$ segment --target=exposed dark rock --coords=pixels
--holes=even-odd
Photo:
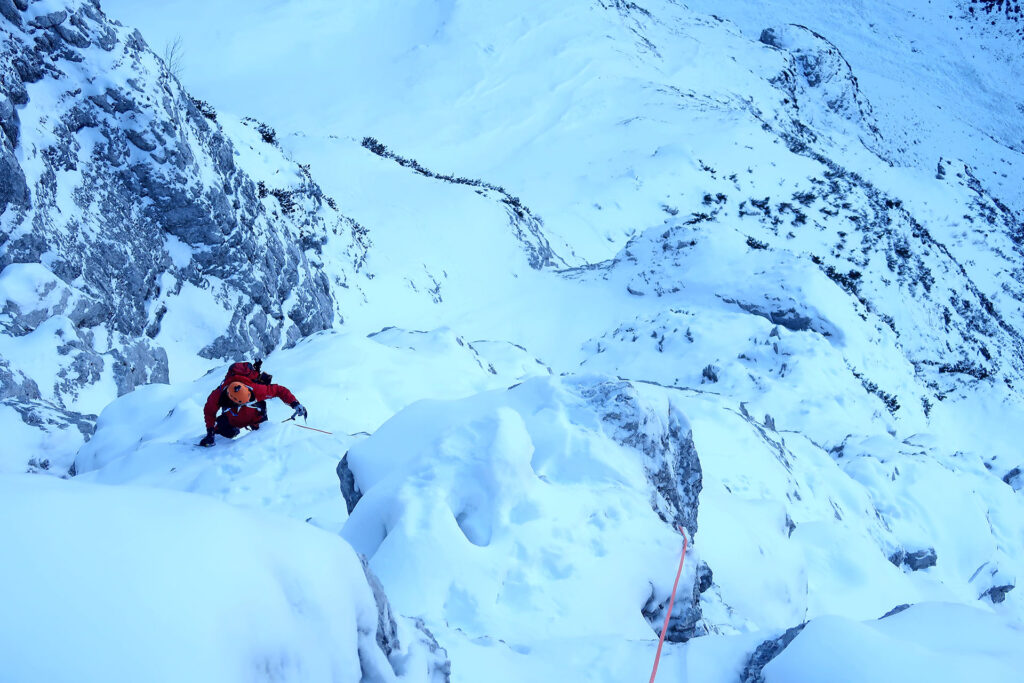
[[[235,164],[235,150],[216,122],[199,109],[152,54],[139,33],[109,21],[95,2],[76,3],[25,22],[22,0],[0,0],[0,209],[5,229],[0,236],[0,272],[13,264],[38,264],[47,253],[46,269],[59,284],[49,283],[37,293],[49,303],[23,310],[24,302],[0,301],[0,333],[19,336],[31,332],[52,316],[65,316],[72,323],[51,341],[63,356],[55,384],[40,381],[34,368],[4,367],[16,382],[5,388],[6,401],[16,402],[29,423],[92,425],[93,417],[65,418],[62,413],[74,414],[78,395],[112,370],[118,394],[144,383],[168,381],[167,356],[155,341],[170,303],[187,286],[204,293],[210,303],[231,312],[231,324],[201,352],[211,358],[259,355],[333,325],[336,316],[332,285],[325,274],[321,248],[330,234],[352,259],[331,269],[347,283],[364,261],[369,242],[364,228],[337,213],[307,172],[295,186],[281,189],[292,196],[293,209],[283,217],[256,197],[254,180]],[[81,69],[68,69],[68,62],[83,63],[83,49],[109,50],[116,68],[99,79]],[[39,108],[17,109],[28,102],[28,85],[42,81],[57,95],[44,114]]]
[[[359,557],[366,580],[372,591],[377,607],[378,619],[374,639],[375,644],[387,657],[391,662],[392,671],[388,675],[399,674],[401,670],[396,668],[394,656],[401,660],[411,644],[406,642],[404,651],[398,636],[398,627],[386,594],[380,581],[370,568],[366,557],[360,554]],[[417,618],[412,620],[417,645],[428,655],[426,663],[430,680],[447,683],[450,679],[451,666],[445,649],[441,647],[422,619]],[[362,681],[370,682],[383,680],[383,672],[364,655],[361,642],[360,647],[360,663],[362,670]]]
[[[799,311],[795,307],[777,308],[763,304],[724,298],[724,302],[736,305],[743,310],[754,315],[765,318],[772,323],[795,332],[813,331],[828,337],[835,337],[839,335],[839,330],[830,322],[822,317],[807,315]]]
[[[103,95],[92,95],[88,99],[97,107],[108,114],[118,114],[136,111],[138,110],[134,101],[120,90],[108,87]]]
[[[777,310],[768,312],[767,317],[773,323],[794,331],[802,331],[810,329],[813,321],[810,317],[802,315],[794,309],[790,308],[785,310]]]
[[[793,532],[796,530],[796,525],[787,511],[785,519],[785,525],[787,532],[787,537],[791,537]]]
[[[378,622],[375,636],[378,647],[388,656],[401,647],[398,639],[396,623],[383,587],[379,580],[370,568],[366,557],[360,554],[359,556],[366,579],[373,593],[377,605],[378,617]]]
[[[337,466],[336,471],[339,481],[342,495],[346,502],[348,513],[351,514],[362,496],[362,492],[357,487],[354,476],[348,465],[346,452]]]
[[[9,97],[5,95],[0,95],[0,129],[6,137],[11,149],[16,148],[19,141],[19,128],[20,124],[15,105]]]
[[[706,629],[700,622],[699,596],[698,583],[695,581],[690,592],[685,592],[681,587],[673,605],[673,611],[665,631],[665,641],[670,642],[685,642],[695,637],[706,635]],[[641,611],[655,633],[660,634],[664,626],[665,614],[669,601],[669,596],[657,596],[652,586],[651,594]]]
[[[0,15],[8,21],[20,28],[22,24],[21,16],[17,8],[12,0],[0,0]]]
[[[883,619],[900,613],[904,611],[911,606],[908,604],[900,604],[895,607],[879,618],[879,619]]]
[[[0,405],[5,405],[18,412],[23,422],[44,431],[61,430],[74,427],[86,441],[94,433],[97,416],[92,414],[85,414],[66,410],[47,400],[23,400],[13,399],[0,399]],[[73,455],[63,454],[70,467]]]
[[[154,150],[158,147],[156,143],[147,139],[141,132],[134,130],[127,130],[126,135],[130,142],[140,149],[149,152]]]
[[[1009,471],[1003,478],[1002,480],[1013,488],[1014,490],[1019,491],[1024,487],[1024,473],[1022,473],[1022,469],[1018,466]]]
[[[1007,593],[1014,589],[1015,585],[1011,584],[1003,584],[1005,585],[992,586],[979,596],[979,599],[987,597],[995,604],[1002,603],[1005,599]]]
[[[718,374],[719,370],[716,366],[709,364],[702,369],[702,384],[704,380],[711,383],[717,383],[719,380]]]
[[[784,651],[787,646],[801,633],[807,622],[786,630],[780,637],[763,641],[755,650],[746,664],[740,677],[740,683],[764,683],[763,671],[764,667]]]
[[[28,208],[29,200],[29,190],[24,173],[13,154],[4,146],[0,151],[0,215],[4,214],[9,208]]]
[[[778,36],[775,29],[771,28],[763,29],[759,37],[759,41],[764,44],[773,47],[780,48],[780,49],[784,47],[779,36]]]
[[[713,572],[707,563],[702,561],[698,566],[697,571],[697,576],[696,581],[698,593],[702,594],[713,586]]]
[[[930,548],[907,553],[904,564],[909,567],[912,571],[916,571],[930,567],[935,566],[937,562],[937,554],[934,548]]]
[[[649,408],[643,405],[634,385],[624,380],[580,385],[581,394],[613,429],[611,435],[619,443],[639,451],[646,456],[645,467],[653,490],[652,507],[664,521],[674,526],[681,525],[692,535],[697,534],[697,504],[702,485],[702,472],[688,420],[671,404],[667,415],[653,414]]]
[[[907,567],[912,571],[916,571],[928,568],[936,565],[937,561],[937,554],[934,548],[923,549],[909,552],[901,548],[894,553],[889,557],[889,561],[897,567]]]
[[[36,17],[29,22],[30,26],[42,29],[49,29],[57,27],[65,21],[68,16],[68,12],[64,10],[59,10],[54,12]]]
[[[169,383],[169,373],[167,353],[163,348],[158,347],[154,348],[148,340],[141,340],[123,345],[112,352],[114,359],[114,377],[119,396],[133,390],[138,386],[154,383]]]
[[[58,35],[67,43],[75,47],[82,48],[86,48],[90,46],[91,42],[85,34],[70,24],[74,23],[74,17],[71,22],[58,24],[55,28]]]
[[[0,400],[13,399],[23,402],[40,399],[41,395],[37,383],[19,371],[13,371],[6,360],[0,357]]]
[[[637,450],[645,456],[644,465],[651,488],[651,506],[661,519],[673,527],[682,526],[691,536],[696,534],[698,497],[702,487],[702,473],[689,422],[669,400],[664,408],[647,405],[633,384],[625,381],[605,381],[596,383],[580,382],[577,386],[578,392],[609,427],[609,435],[621,445]],[[695,573],[695,580],[689,589],[680,588],[665,638],[678,643],[705,633],[699,602],[700,584],[708,579]],[[642,611],[655,630],[660,630],[669,599],[669,595],[657,595],[653,591]]]

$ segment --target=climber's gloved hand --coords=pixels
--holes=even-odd
[[[304,420],[308,417],[308,413],[305,407],[297,401],[289,406],[295,411],[290,419],[294,419],[301,416]]]
[[[208,430],[207,435],[199,442],[199,446],[205,447],[209,447],[213,446],[215,442],[214,432],[212,429]]]

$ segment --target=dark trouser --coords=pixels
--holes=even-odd
[[[216,419],[214,427],[214,432],[227,438],[234,438],[240,433],[241,429],[232,425],[228,422],[229,413],[221,413]],[[258,418],[253,424],[247,426],[251,429],[258,429],[258,425],[267,420],[266,404],[263,400],[255,404],[255,406],[259,413]]]
[[[229,438],[234,438],[240,433],[240,429],[231,425],[228,421],[228,413],[223,413],[217,417],[214,427],[214,432],[219,435]]]

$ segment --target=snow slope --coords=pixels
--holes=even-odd
[[[111,404],[99,417],[97,434],[81,449],[76,460],[78,478],[110,484],[134,483],[213,495],[227,502],[256,509],[265,509],[337,532],[348,516],[334,471],[342,455],[354,443],[380,427],[391,415],[425,396],[440,399],[459,398],[510,384],[524,371],[548,372],[517,348],[504,344],[489,345],[485,354],[447,329],[428,333],[390,329],[368,338],[330,331],[308,338],[291,349],[275,353],[266,366],[279,382],[289,387],[310,410],[311,425],[333,433],[325,435],[278,423],[292,412],[277,400],[269,403],[271,423],[233,443],[222,439],[215,450],[198,449],[196,435],[203,432],[202,409],[209,392],[218,384],[226,368],[220,367],[192,383],[147,386]]]
[[[679,632],[720,634],[669,645],[661,676],[668,680],[736,680],[760,642],[802,622],[829,624],[836,644],[898,604],[938,602],[972,605],[978,620],[1007,644],[995,646],[993,681],[1020,642],[1019,595],[990,590],[1015,584],[1021,563],[1022,499],[967,452],[951,459],[936,440],[922,435],[899,441],[880,428],[874,435],[847,439],[836,452],[752,414],[712,384],[702,389],[680,389],[591,375],[553,377],[540,365],[500,363],[448,332],[425,334],[392,329],[369,339],[326,333],[270,357],[266,364],[312,408],[312,426],[335,432],[331,437],[277,422],[288,410],[272,402],[271,424],[211,450],[197,448],[199,409],[214,376],[187,386],[143,388],[115,402],[101,415],[97,434],[79,456],[80,480],[141,485],[201,493],[247,508],[270,510],[341,534],[369,558],[398,614],[423,619],[452,659],[452,680],[551,680],[588,674],[595,680],[623,680],[651,660],[681,540],[666,522],[678,518],[696,533],[672,624]],[[692,428],[700,505],[659,485],[657,461],[688,449],[671,447]],[[916,667],[915,660],[894,656],[892,641],[915,636],[929,647],[935,638],[911,626],[867,640],[858,657],[874,650],[897,667]],[[946,630],[959,628],[963,615],[946,607],[930,619]],[[952,656],[955,667],[976,665],[973,645]],[[918,570],[912,558],[934,550],[935,565]],[[817,405],[817,414],[839,422],[844,409]],[[322,371],[336,355],[361,360]],[[808,655],[790,655],[790,665],[808,670]],[[736,328],[748,320],[767,322],[756,316],[733,313]],[[333,470],[344,453],[341,488]],[[677,465],[668,481],[686,481]],[[850,405],[878,400],[867,394]],[[491,375],[490,366],[515,369]]]
[[[978,168],[981,181],[1012,208],[1024,208],[1018,180],[1024,173],[1017,24],[1009,17],[972,17],[970,3],[960,0],[914,0],[834,6],[813,2],[644,2],[503,3],[414,0],[356,7],[327,2],[265,3],[253,12],[250,3],[181,0],[153,5],[110,0],[103,5],[113,15],[141,28],[159,46],[180,35],[184,48],[182,80],[199,95],[231,111],[256,115],[283,129],[316,137],[373,135],[400,152],[435,168],[481,178],[513,188],[587,261],[608,257],[635,228],[652,222],[662,202],[686,186],[667,182],[663,147],[694,139],[687,116],[677,110],[689,95],[701,97],[705,111],[741,108],[746,101],[770,114],[782,97],[765,106],[764,91],[751,78],[779,71],[780,57],[757,42],[762,30],[797,23],[825,37],[856,76],[880,138],[874,147],[899,166],[932,174],[940,158],[964,159]],[[243,48],[247,43],[272,46],[254,53]],[[798,102],[805,125],[810,102]],[[721,128],[715,137],[726,142],[730,134]]]

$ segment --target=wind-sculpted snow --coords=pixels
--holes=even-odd
[[[355,507],[351,530],[375,528],[379,520],[364,522],[374,505],[410,506],[403,524],[437,524],[408,535],[396,532],[378,548],[356,542],[359,551],[375,550],[370,564],[381,579],[396,620],[418,615],[426,622],[400,641],[416,640],[422,656],[471,645],[465,638],[491,640],[494,613],[519,614],[500,655],[531,662],[529,648],[549,649],[551,641],[532,632],[566,635],[583,650],[600,641],[617,653],[623,666],[652,655],[656,628],[661,625],[682,540],[665,520],[693,520],[701,473],[688,425],[663,389],[595,378],[530,380],[512,390],[504,389],[523,367],[548,376],[524,350],[494,342],[468,343],[446,330],[420,333],[390,328],[367,338],[325,333],[271,356],[265,364],[311,408],[311,424],[335,432],[328,436],[276,423],[288,410],[271,401],[271,423],[232,442],[220,438],[213,449],[197,449],[203,398],[220,377],[215,373],[190,385],[144,386],[114,402],[99,418],[97,433],[78,456],[79,480],[167,488],[208,495],[243,507],[273,511],[334,531],[350,523],[332,471],[340,455],[349,450],[346,460],[390,473],[396,484],[416,469],[411,485],[424,495],[409,498],[363,473],[357,484],[368,493]],[[691,551],[669,633],[676,641],[701,634],[699,588],[708,589],[708,571]],[[464,582],[435,593],[445,574],[429,570],[429,562],[458,565],[469,558]],[[478,583],[501,593],[501,603],[477,615],[473,603],[485,599]],[[485,676],[490,659],[464,657],[462,676]],[[461,631],[420,606],[438,602]],[[381,611],[378,639],[386,653],[390,619]],[[615,634],[622,618],[639,640],[629,643]],[[439,459],[450,464],[437,470],[435,485],[414,480],[428,474]],[[572,612],[551,622],[549,598]],[[433,453],[432,431],[446,434],[440,453]],[[544,657],[527,667],[534,675],[548,668]],[[407,405],[423,394],[448,399]],[[490,574],[509,560],[513,562],[500,578]],[[425,505],[438,513],[416,522]],[[422,460],[400,461],[422,447]],[[417,424],[424,410],[436,417]],[[419,429],[402,427],[411,419]]]
[[[919,681],[951,682],[981,680],[997,683],[1017,681],[1024,662],[1024,633],[1011,627],[1000,616],[962,605],[930,603],[914,606],[879,620],[863,623],[837,617],[823,617],[786,632],[774,648],[765,648],[763,654],[772,658],[768,661],[751,661],[743,672],[742,683],[800,683],[806,681],[862,680],[867,681]]]
[[[552,377],[522,349],[467,342],[449,331],[416,332],[393,328],[369,336],[323,334],[269,358],[266,365],[312,409],[310,425],[335,432],[330,436],[276,423],[288,410],[272,401],[271,423],[232,442],[220,439],[214,449],[197,449],[202,401],[219,374],[191,385],[143,387],[113,403],[100,418],[98,432],[79,456],[80,478],[112,484],[134,483],[206,494],[245,507],[271,510],[345,535],[378,573],[396,619],[419,616],[452,661],[453,680],[548,680],[575,674],[592,661],[610,682],[631,675],[652,656],[682,542],[670,523],[697,518],[699,525],[670,624],[670,639],[689,640],[684,651],[668,648],[661,675],[678,681],[690,667],[735,667],[737,674],[766,633],[829,614],[872,620],[899,604],[942,600],[1019,610],[1018,575],[1023,498],[990,471],[978,454],[945,455],[948,445],[922,436],[903,443],[872,422],[885,410],[840,363],[832,376],[821,373],[833,350],[819,333],[776,328],[766,319],[725,304],[726,309],[694,323],[692,348],[658,354],[668,373],[692,364],[694,389],[593,377]],[[771,392],[738,405],[745,391],[732,367],[723,363],[719,382],[700,385],[700,358],[728,338],[742,346],[753,331],[764,336],[746,350],[758,361],[780,354],[798,357],[793,372],[835,383],[834,399],[795,403],[784,382],[763,377]],[[870,438],[852,437],[829,449],[787,427],[798,422],[808,434],[834,435],[853,415],[875,432]],[[890,556],[934,548],[936,564],[916,570],[891,563]],[[335,466],[341,460],[351,478],[351,515],[338,487]],[[507,389],[517,376],[505,370],[542,375]],[[706,630],[732,639],[692,638]],[[431,652],[430,637],[422,636],[423,652]]]
[[[600,637],[616,633],[628,639],[651,639],[662,621],[681,539],[668,522],[694,524],[701,474],[688,423],[664,389],[590,377],[528,380],[519,385],[454,402],[422,401],[404,410],[347,453],[347,464],[361,493],[342,535],[369,558],[399,612],[423,615],[434,630],[458,630],[470,638],[501,639],[510,650],[525,653],[543,640]],[[673,639],[682,640],[704,632],[698,599],[699,554],[692,552],[689,557],[672,622]]]
[[[0,476],[6,514],[0,520],[0,543],[15,561],[0,566],[0,602],[5,606],[0,623],[0,652],[5,678],[29,681],[310,681],[362,683],[409,681],[447,683],[448,661],[426,630],[409,620],[393,620],[386,600],[351,548],[337,537],[296,522],[244,511],[204,498],[144,488],[96,486],[53,479]]]

